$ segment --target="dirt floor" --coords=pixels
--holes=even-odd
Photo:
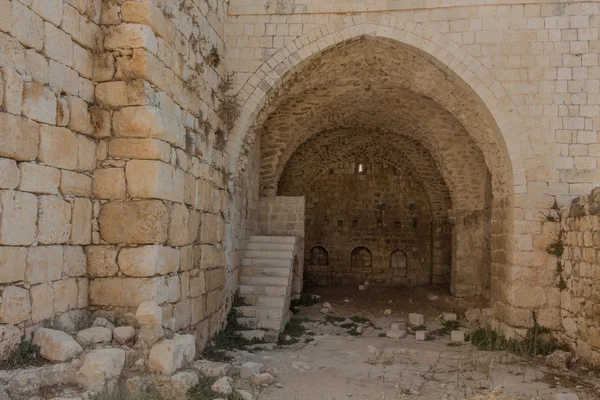
[[[460,315],[466,309],[473,307],[488,307],[485,303],[453,298],[445,287],[403,289],[369,289],[363,292],[353,288],[313,288],[308,292],[320,295],[323,302],[329,302],[334,309],[332,316],[349,318],[355,316],[369,318],[375,327],[366,327],[360,336],[354,336],[340,326],[344,322],[326,322],[326,316],[320,312],[322,303],[303,308],[294,318],[301,318],[309,333],[298,343],[288,347],[259,351],[255,353],[244,352],[237,355],[238,362],[252,361],[263,363],[267,372],[272,372],[278,384],[253,390],[260,400],[324,400],[425,399],[436,400],[473,399],[512,399],[585,400],[600,399],[600,385],[596,374],[579,365],[563,371],[548,369],[542,360],[527,360],[505,352],[488,352],[476,350],[470,343],[449,347],[450,337],[446,336],[418,343],[412,333],[403,339],[393,339],[380,336],[390,329],[391,323],[407,319],[409,312],[418,312],[425,315],[425,324],[430,331],[441,327],[440,312],[456,312]],[[392,315],[384,315],[384,309],[392,309]]]

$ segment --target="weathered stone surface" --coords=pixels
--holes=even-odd
[[[119,268],[125,275],[135,277],[146,277],[153,276],[158,274],[163,275],[175,272],[179,269],[179,250],[163,246],[154,245],[152,246],[142,246],[134,248],[130,248],[124,249],[119,252],[118,259]]]
[[[188,391],[197,384],[199,383],[198,373],[194,371],[183,371],[172,375],[170,378],[170,398],[175,399],[186,399]]]
[[[111,157],[127,159],[137,159],[160,160],[164,162],[169,162],[170,156],[170,148],[169,144],[160,140],[152,139],[120,138],[115,138],[110,141],[108,149],[108,152]],[[133,121],[123,121],[120,123],[131,124]]]
[[[158,49],[157,40],[151,27],[145,25],[135,24],[119,24],[121,25],[111,27],[105,32],[104,46],[109,50],[115,50],[127,48],[145,48],[151,52],[156,53]]]
[[[43,24],[43,20],[32,11],[24,5],[18,2],[14,2],[12,5],[12,23],[11,34],[26,46],[35,48],[36,50],[41,51],[44,43]]]
[[[63,275],[70,277],[80,277],[86,275],[87,270],[86,257],[83,247],[79,246],[64,246],[63,249]]]
[[[564,369],[568,369],[573,355],[569,352],[560,350],[556,350],[551,354],[545,357],[545,364],[551,366],[555,368]]]
[[[30,290],[31,302],[31,318],[33,322],[39,322],[51,318],[54,313],[54,305],[55,293],[51,284],[45,283],[38,285],[32,286]]]
[[[29,284],[35,284],[43,282],[59,280],[62,275],[63,258],[64,256],[62,246],[41,246],[39,247],[33,247],[29,248],[26,261],[25,281]]]
[[[113,332],[113,336],[116,343],[124,345],[125,344],[130,344],[135,341],[136,332],[134,327],[130,326],[122,326],[114,328]]]
[[[9,113],[17,115],[20,115],[22,106],[24,83],[23,77],[13,70],[6,67],[2,72],[2,78],[4,81],[4,90],[3,97],[5,110]],[[2,100],[1,96],[0,100]]]
[[[31,8],[34,12],[45,20],[53,24],[59,26],[62,19],[63,1],[61,0],[33,0],[31,4]]]
[[[91,196],[92,192],[92,179],[88,176],[83,174],[70,171],[62,170],[59,188],[61,193],[64,195],[70,195],[87,197]]]
[[[112,202],[105,205],[101,209],[99,218],[100,230],[103,239],[110,243],[122,243],[141,244],[164,243],[168,237],[167,226],[168,228],[168,212],[166,207],[161,201],[151,200],[143,200],[145,201],[125,202]]]
[[[125,197],[126,193],[126,188],[125,171],[121,168],[105,168],[94,171],[93,185],[92,189],[94,196],[104,199],[121,199]]]
[[[140,325],[162,325],[162,310],[158,304],[152,301],[146,301],[140,304],[136,312],[136,319]]]
[[[29,120],[21,117],[5,113],[0,113],[0,126],[6,127],[0,131],[0,156],[15,159],[21,161],[26,161],[33,160],[37,157],[40,125],[35,122]]]
[[[165,334],[164,328],[159,325],[145,325],[141,326],[136,343],[135,348],[142,349],[150,349],[159,341],[164,338]]]
[[[386,337],[391,338],[398,339],[405,338],[407,335],[407,331],[403,330],[391,330],[386,333]]]
[[[168,164],[160,161],[148,160],[132,160],[127,163],[126,170],[127,186],[129,194],[133,197],[138,198],[152,198],[183,202],[183,172]]]
[[[18,346],[21,341],[21,335],[20,331],[16,326],[12,325],[0,325],[0,360],[6,360]]]
[[[73,204],[72,213],[71,244],[91,244],[92,226],[92,220],[93,214],[92,203],[90,200],[82,198],[75,198]]]
[[[231,367],[232,366],[228,363],[215,362],[207,360],[198,360],[193,363],[192,368],[198,371],[202,376],[207,377],[213,377],[213,378],[225,376],[229,374]]]
[[[409,316],[409,324],[415,326],[420,326],[424,324],[424,317],[422,314],[414,313],[410,313]]]
[[[101,105],[108,107],[123,107],[130,106],[145,105],[154,100],[154,91],[148,83],[143,81],[136,80],[132,81],[116,81],[101,83],[96,86],[96,96]]]
[[[37,164],[31,163],[20,163],[19,168],[21,172],[21,181],[17,190],[36,193],[51,194],[58,194],[58,189],[61,173],[58,169]]]
[[[0,158],[0,189],[15,189],[19,185],[20,179],[20,171],[17,166],[15,160],[3,158]]]
[[[40,328],[35,332],[32,343],[40,347],[40,354],[48,360],[53,361],[63,362],[75,357],[82,353],[84,351],[81,347],[72,337],[65,333],[60,331],[44,328]]]
[[[458,330],[454,330],[452,331],[451,332],[451,341],[454,342],[464,342],[465,340],[465,332],[463,331]]]
[[[87,260],[87,264],[88,274],[93,277],[104,277],[117,275],[118,269],[118,265],[116,260],[117,256],[117,248],[112,246],[106,246],[99,245],[95,246],[85,246],[85,252]]]
[[[180,335],[176,334],[173,339],[164,340],[156,345],[151,349],[148,362],[148,366],[151,371],[167,375],[171,374],[183,366],[192,362],[195,356],[195,338],[191,335]]]
[[[83,366],[78,371],[76,377],[77,383],[82,387],[88,390],[92,390],[99,391],[103,389],[107,383],[113,380],[117,380],[120,376],[125,363],[125,351],[121,349],[109,348],[107,349],[95,349],[85,355]]]
[[[132,307],[138,307],[143,301],[154,301],[160,304],[166,301],[168,297],[165,283],[163,277],[147,278],[136,278],[113,277],[109,278],[101,278],[92,280],[89,285],[90,297],[90,304],[94,305]]]
[[[82,99],[74,96],[68,96],[66,99],[68,105],[70,117],[68,125],[68,128],[75,132],[81,133],[87,135],[91,135],[94,133],[94,129],[91,116],[88,108],[88,104]]]
[[[26,260],[27,252],[26,248],[20,247],[4,246],[0,246],[0,284],[5,284],[14,282],[23,281],[25,276]]]
[[[252,383],[257,386],[268,385],[272,384],[274,382],[274,378],[271,374],[267,373],[260,373],[262,374],[253,375],[249,378]]]
[[[228,377],[222,377],[217,380],[211,387],[211,388],[214,392],[228,396],[233,392],[232,383],[232,379]]]
[[[89,347],[101,343],[109,343],[112,339],[112,331],[110,328],[102,327],[90,327],[92,328],[85,329],[79,332],[76,337],[76,341],[83,347]]]
[[[96,160],[97,156],[96,152],[97,148],[96,142],[94,140],[83,135],[77,135],[77,152],[78,154],[77,171],[93,171],[96,167]]]
[[[71,219],[71,205],[67,202],[56,196],[39,196],[39,203],[38,239],[39,244],[55,244],[66,243],[70,236],[71,227],[70,223]]]
[[[465,312],[465,319],[469,322],[476,322],[479,318],[481,314],[481,310],[476,308],[472,308],[474,309],[470,309]]]
[[[64,65],[69,66],[73,66],[73,42],[69,34],[66,33],[50,23],[45,23],[44,26],[45,40],[44,51],[48,57]]]
[[[35,239],[36,235],[37,209],[37,198],[32,194],[9,190],[7,191],[0,191],[0,208],[2,212],[0,215],[0,245],[31,245]],[[18,225],[19,229],[15,229]]]
[[[57,114],[57,101],[55,95],[46,87],[38,83],[33,82],[25,85],[22,109],[23,115],[35,121],[52,125],[56,124]]]

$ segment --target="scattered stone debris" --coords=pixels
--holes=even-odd
[[[466,341],[465,340],[465,332],[460,330],[455,330],[451,331],[451,342],[457,342],[457,343]]]
[[[557,350],[545,357],[545,364],[552,367],[562,369],[569,369],[570,365],[573,355],[569,352],[561,350]]]
[[[408,319],[409,324],[413,326],[420,326],[424,325],[424,317],[422,314],[414,313],[410,313]]]
[[[481,314],[481,310],[477,308],[473,308],[468,310],[465,312],[465,318],[468,322],[472,323],[477,322],[480,317]]]
[[[242,364],[240,368],[240,375],[242,379],[246,379],[251,377],[253,375],[257,375],[261,373],[262,372],[263,364],[259,363],[251,362],[247,362],[243,364]]]
[[[359,285],[358,284],[358,288],[361,292],[362,291],[366,290],[366,286],[363,284]]]
[[[231,378],[226,376],[225,377],[219,378],[211,387],[212,390],[217,393],[225,395],[230,395],[233,391],[233,389],[231,383]]]
[[[61,362],[67,361],[78,356],[83,352],[83,348],[69,335],[61,331],[44,328],[40,328],[34,333],[33,344],[39,346],[41,356],[50,361]]]
[[[384,315],[390,315],[392,314],[392,310],[390,309],[385,309],[384,311]]]
[[[418,341],[423,341],[427,340],[427,331],[423,330],[420,330],[415,332],[415,339]]]
[[[442,317],[443,321],[457,321],[457,314],[455,313],[448,312],[444,312],[443,314],[442,312]]]
[[[433,301],[438,299],[439,297],[438,295],[434,294],[429,294],[427,295],[429,300]]]

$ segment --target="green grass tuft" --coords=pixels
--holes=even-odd
[[[445,336],[450,334],[453,330],[457,330],[461,327],[459,321],[445,321],[442,323],[443,327],[436,330],[432,333],[438,336]]]
[[[44,360],[40,355],[40,351],[39,346],[33,345],[31,341],[27,340],[22,340],[18,346],[13,351],[5,361],[0,361],[0,369],[13,369],[27,366],[44,364]]]

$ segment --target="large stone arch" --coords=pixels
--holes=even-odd
[[[526,133],[523,122],[510,98],[502,86],[490,71],[457,43],[445,36],[421,24],[373,14],[361,14],[337,19],[298,38],[276,53],[252,75],[238,92],[238,98],[242,105],[240,114],[229,136],[227,148],[231,173],[235,176],[243,169],[246,161],[242,156],[249,151],[254,140],[255,127],[260,126],[266,116],[262,112],[269,104],[274,94],[285,86],[286,81],[313,56],[335,45],[364,36],[390,39],[399,44],[416,49],[446,72],[453,75],[469,89],[493,122],[508,159],[505,163],[510,181],[504,182],[511,192],[522,192],[526,190],[524,171],[525,160],[521,152],[519,144]]]

